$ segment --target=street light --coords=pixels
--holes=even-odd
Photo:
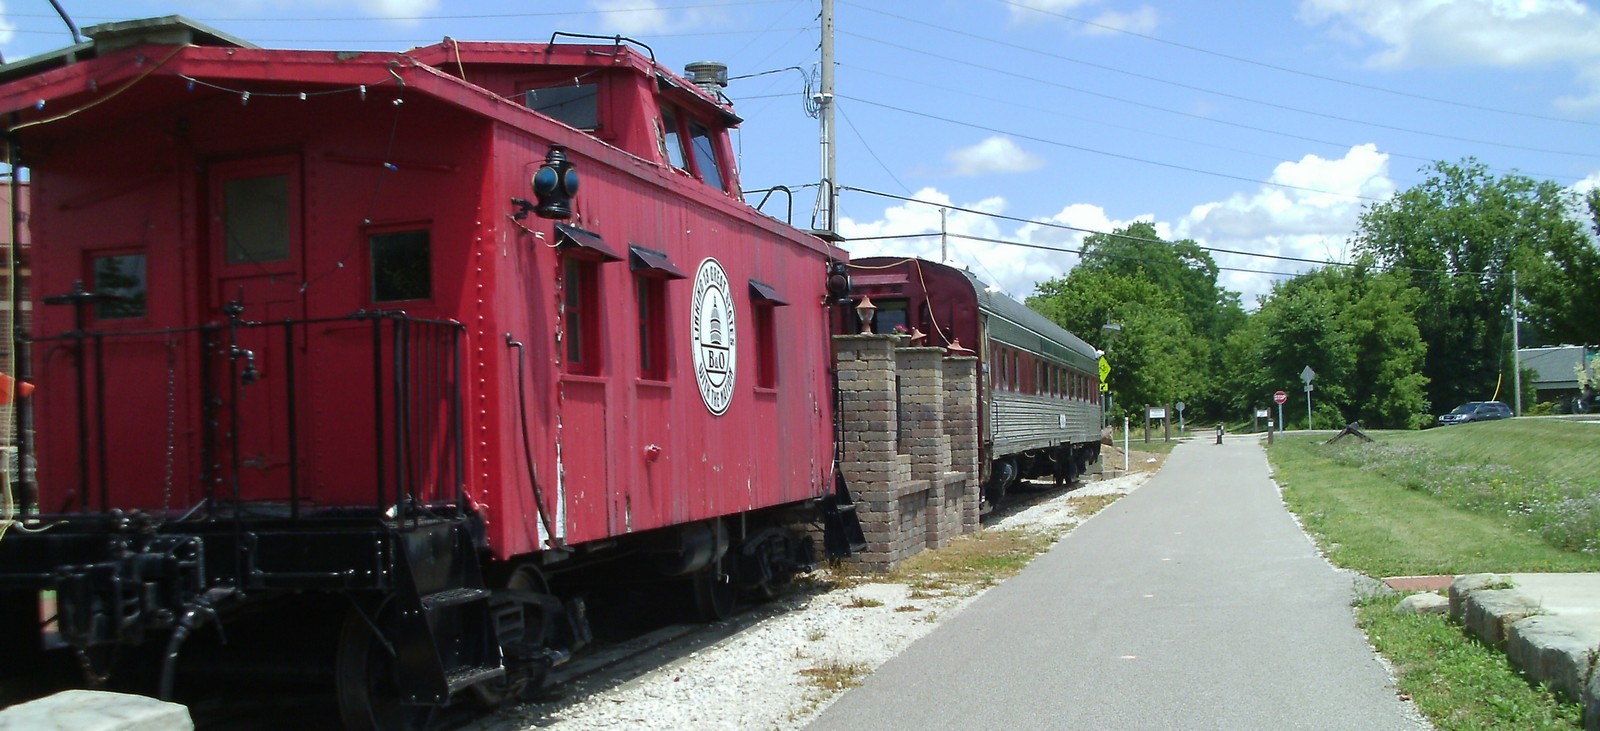
[[[1102,325],[1101,330],[1105,336],[1106,350],[1097,350],[1097,359],[1104,358],[1114,338],[1123,331],[1122,324],[1109,321]],[[1114,399],[1107,385],[1103,383],[1104,376],[1102,376],[1102,407],[1105,423],[1110,423],[1110,413],[1114,405]]]

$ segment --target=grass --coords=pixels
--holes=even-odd
[[[1377,443],[1323,445],[1321,439],[1288,437],[1268,450],[1286,501],[1334,564],[1375,576],[1495,572],[1600,571],[1600,508],[1589,507],[1600,500],[1600,427],[1556,421],[1513,420],[1415,432],[1381,434]],[[1467,636],[1459,626],[1441,616],[1406,616],[1393,614],[1394,596],[1379,596],[1356,602],[1357,619],[1375,646],[1395,665],[1398,684],[1439,729],[1580,729],[1581,709],[1528,682],[1499,652]]]
[[[1414,434],[1366,445],[1322,445],[1321,440],[1289,437],[1278,441],[1269,452],[1286,502],[1335,564],[1375,576],[1525,571],[1600,571],[1600,553],[1559,546],[1558,533],[1589,531],[1590,539],[1600,535],[1600,517],[1574,510],[1576,517],[1566,524],[1557,516],[1543,516],[1553,522],[1542,524],[1520,507],[1538,499],[1557,506],[1561,502],[1531,497],[1525,474],[1540,476],[1538,468],[1514,457],[1514,464],[1465,469],[1450,452],[1434,452],[1426,439],[1417,442]],[[1596,429],[1592,449],[1600,446],[1600,429]]]
[[[1019,572],[1038,554],[1049,548],[1055,537],[1027,531],[1006,529],[986,529],[976,533],[960,536],[939,550],[922,552],[908,559],[882,577],[885,581],[908,584],[914,592],[940,593],[967,588],[983,588],[995,585]]]
[[[1530,685],[1509,663],[1502,653],[1477,641],[1464,637],[1460,628],[1441,615],[1401,615],[1393,612],[1394,597],[1372,597],[1357,603],[1357,621],[1378,649],[1394,664],[1398,685],[1441,731],[1489,729],[1550,729],[1573,730],[1582,728],[1580,705],[1556,701],[1548,691]]]

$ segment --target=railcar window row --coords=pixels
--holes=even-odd
[[[1037,395],[1070,400],[1093,401],[1097,398],[1098,382],[1094,377],[1040,357],[1008,346],[995,344],[991,346],[989,371],[991,388],[995,390]]]
[[[602,325],[604,320],[601,272],[602,262],[587,258],[568,256],[563,258],[563,329],[564,370],[570,375],[604,376],[603,337]],[[633,278],[635,318],[634,324],[638,350],[638,378],[651,381],[669,381],[674,370],[673,345],[669,298],[669,283],[684,277],[671,267],[636,269]],[[748,301],[748,325],[753,355],[754,386],[758,389],[776,390],[779,382],[777,308],[788,304],[767,285],[752,282],[752,294]]]

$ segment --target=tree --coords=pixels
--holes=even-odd
[[[1547,191],[1544,195],[1563,199],[1568,213],[1582,215],[1590,231],[1572,214],[1564,220],[1549,222],[1548,229],[1554,234],[1545,240],[1543,250],[1533,248],[1518,252],[1514,265],[1519,277],[1519,288],[1525,307],[1524,345],[1600,343],[1600,320],[1593,314],[1600,311],[1600,249],[1596,245],[1596,237],[1600,237],[1600,189],[1592,189],[1582,196],[1566,191]]]
[[[1423,371],[1429,382],[1429,399],[1435,407],[1489,398],[1511,366],[1510,305],[1512,267],[1528,267],[1527,283],[1539,303],[1530,309],[1539,320],[1538,327],[1553,332],[1571,332],[1574,326],[1557,315],[1578,283],[1557,273],[1565,261],[1583,262],[1582,234],[1573,214],[1573,198],[1556,185],[1515,174],[1494,177],[1483,163],[1470,158],[1458,164],[1434,163],[1424,182],[1364,211],[1354,242],[1358,250],[1401,275],[1419,294],[1413,307],[1414,319],[1427,347]]]
[[[1370,426],[1416,427],[1428,418],[1424,389],[1426,378],[1421,371],[1426,350],[1413,316],[1416,294],[1398,274],[1375,274],[1363,267],[1352,269],[1330,267],[1311,271],[1275,286],[1259,311],[1227,341],[1225,370],[1232,408],[1242,411],[1265,403],[1266,394],[1299,381],[1299,372],[1309,364],[1317,373],[1314,395],[1320,427],[1352,419]]]
[[[1238,295],[1217,286],[1218,267],[1208,253],[1193,241],[1164,242],[1150,223],[1138,222],[1112,233],[1087,236],[1081,251],[1083,262],[1064,277],[1040,283],[1027,304],[1107,353],[1113,368],[1109,383],[1120,405],[1167,404],[1180,399],[1195,405],[1196,412],[1220,413],[1216,378],[1209,377],[1221,367],[1220,350],[1214,346],[1246,320]],[[1103,334],[1102,325],[1112,322],[1123,326],[1115,341]]]

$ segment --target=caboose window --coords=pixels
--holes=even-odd
[[[373,302],[388,302],[410,300],[423,300],[431,298],[431,250],[430,235],[427,230],[408,230],[371,234],[368,238],[371,273],[371,296]]]
[[[752,308],[756,349],[756,380],[755,384],[757,388],[773,389],[777,388],[777,367],[775,321],[775,307],[771,302],[757,301]]]
[[[95,317],[102,320],[143,318],[146,314],[147,278],[147,260],[145,254],[122,254],[96,257],[93,261],[93,292],[113,298],[95,302],[94,313]]]
[[[570,374],[597,375],[600,369],[598,339],[598,263],[569,257],[564,259],[563,304],[566,369]]]
[[[529,90],[524,95],[525,105],[532,109],[580,130],[593,131],[599,129],[598,101],[599,86],[595,84],[576,84]]]
[[[660,143],[664,157],[672,166],[687,171],[688,167],[676,116],[673,112],[663,109],[661,123],[662,123]]]
[[[723,190],[723,180],[715,149],[714,139],[708,129],[697,123],[690,123],[691,148],[698,174],[707,185],[719,190]]]
[[[638,311],[639,357],[640,378],[652,380],[667,380],[666,317],[666,283],[664,279],[636,276],[635,280]]]
[[[225,182],[223,193],[223,230],[225,237],[225,260],[227,264],[255,264],[283,261],[290,257],[290,217],[289,180],[287,175],[279,174],[256,177],[236,178]]]

